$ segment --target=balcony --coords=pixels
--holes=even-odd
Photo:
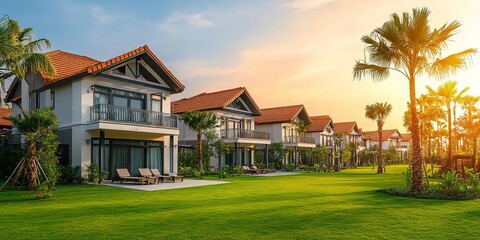
[[[252,130],[242,129],[224,129],[220,130],[220,138],[225,139],[234,139],[239,138],[250,139],[254,139],[269,140],[269,133],[267,132],[256,131]]]
[[[315,142],[314,138],[299,136],[286,136],[285,139],[285,143],[302,143],[311,144],[315,144]]]
[[[90,107],[90,121],[92,122],[105,121],[130,124],[151,126],[158,127],[168,127],[177,128],[178,116],[173,114],[157,112],[150,111],[141,109],[137,109],[110,105],[97,105]]]

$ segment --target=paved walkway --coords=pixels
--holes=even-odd
[[[229,183],[229,182],[222,181],[202,180],[198,180],[186,179],[182,182],[170,183],[163,183],[147,185],[143,185],[136,183],[112,183],[108,181],[103,182],[101,185],[118,187],[138,190],[149,191],[167,190],[172,189],[184,188],[214,185]]]
[[[251,176],[267,177],[279,176],[294,175],[298,174],[300,173],[292,172],[277,172],[273,173],[259,174],[254,174]]]

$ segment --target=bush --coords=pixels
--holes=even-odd
[[[17,165],[25,155],[25,148],[18,145],[13,145],[9,144],[10,140],[11,140],[11,136],[0,136],[0,177],[8,177],[12,174],[14,170]]]
[[[283,167],[285,169],[288,171],[294,171],[295,169],[295,164],[284,164]]]
[[[108,173],[109,172],[100,170],[97,164],[93,164],[89,165],[87,163],[86,167],[88,168],[88,178],[89,182],[96,186],[102,182],[108,175]]]
[[[223,165],[221,168],[220,172],[219,173],[219,179],[222,179],[227,177],[227,173],[229,172],[230,168],[230,166],[228,165]]]
[[[75,182],[77,183],[81,183],[82,181],[81,174],[81,170],[80,166],[77,166],[73,167],[69,165],[65,166],[59,166],[60,175],[59,180],[61,182],[70,184]]]

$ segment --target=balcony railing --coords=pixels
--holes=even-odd
[[[90,122],[103,121],[108,121],[124,123],[147,125],[152,126],[173,127],[177,128],[178,116],[173,114],[157,112],[139,109],[109,105],[97,105],[90,107]]]
[[[241,138],[254,139],[258,139],[269,140],[269,133],[267,132],[256,131],[252,130],[242,129],[223,129],[221,130],[220,131],[220,137],[226,139]]]
[[[315,144],[315,142],[314,138],[298,136],[289,136],[285,137],[285,143],[304,143]]]

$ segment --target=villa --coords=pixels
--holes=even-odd
[[[354,122],[345,122],[333,123],[334,128],[335,132],[339,132],[344,134],[344,138],[339,141],[341,142],[337,143],[339,145],[337,146],[342,148],[346,147],[348,143],[353,142],[358,144],[362,142],[361,132],[357,125],[357,123],[353,121]]]
[[[320,116],[311,116],[310,118],[312,122],[312,126],[307,130],[307,132],[306,136],[314,138],[315,142],[317,146],[324,146],[329,148],[332,149],[334,148],[333,138],[334,130],[333,126],[334,128],[333,122],[331,117],[327,115],[324,115]]]
[[[56,70],[56,75],[52,76],[38,75],[12,83],[7,93],[6,100],[12,103],[12,115],[19,115],[20,108],[29,109],[52,107],[59,121],[58,133],[61,144],[59,149],[61,153],[60,163],[64,165],[80,166],[85,174],[87,164],[97,163],[101,169],[109,172],[111,178],[117,168],[127,168],[132,175],[136,175],[141,167],[157,168],[164,174],[177,172],[177,150],[179,130],[177,126],[177,116],[170,113],[170,98],[172,94],[181,93],[185,87],[146,45],[102,62],[88,57],[58,50],[46,53],[51,60]]]
[[[219,126],[214,129],[218,137],[224,141],[230,148],[229,153],[225,153],[218,157],[214,157],[209,160],[214,172],[220,170],[223,165],[235,166],[236,165],[254,165],[254,154],[255,150],[266,151],[271,143],[269,132],[256,130],[255,117],[261,116],[261,111],[245,87],[243,87],[207,93],[206,92],[187,98],[172,102],[172,113],[179,114],[189,111],[209,111],[213,112],[219,121]],[[197,140],[197,133],[193,131],[181,120],[179,123],[180,134],[179,139],[179,147],[182,149],[195,148]],[[267,158],[268,154],[262,154]]]
[[[382,141],[381,146],[382,150],[387,150],[394,146],[395,150],[400,148],[400,140],[402,139],[402,135],[400,133],[397,129],[391,129],[387,130],[382,130]],[[374,145],[379,146],[379,136],[378,131],[367,131],[363,133],[363,136],[365,143],[366,148],[369,148]]]
[[[283,164],[294,164],[294,166],[298,166],[302,161],[301,150],[310,150],[316,147],[315,140],[311,137],[304,136],[298,132],[294,123],[302,121],[311,125],[312,121],[303,105],[294,105],[292,106],[286,106],[262,109],[262,115],[255,117],[255,122],[257,130],[268,132],[273,143],[282,143],[287,150],[287,156],[284,160]]]
[[[3,135],[5,135],[11,133],[12,127],[12,122],[5,119],[3,118],[11,116],[11,110],[7,108],[0,108],[0,136]]]

